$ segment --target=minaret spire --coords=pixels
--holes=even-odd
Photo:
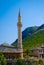
[[[20,7],[19,9],[18,18],[18,22],[21,22],[21,18]]]
[[[20,10],[19,8],[18,20],[17,26],[18,28],[18,51],[20,51],[20,58],[23,58],[23,52],[22,41],[22,31],[21,30],[22,26],[21,17]]]
[[[21,16],[20,11],[20,7],[19,10],[19,18]]]

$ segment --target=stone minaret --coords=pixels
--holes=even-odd
[[[20,58],[24,59],[23,58],[23,52],[22,41],[22,31],[21,30],[22,26],[21,19],[20,11],[19,9],[18,20],[17,26],[18,28],[18,51],[20,51]]]

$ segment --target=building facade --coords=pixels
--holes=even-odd
[[[30,55],[36,57],[40,58],[44,58],[44,45],[42,44],[41,46],[34,48],[31,49],[30,51],[31,51]]]

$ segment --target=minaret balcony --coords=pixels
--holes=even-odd
[[[22,27],[22,26],[21,22],[18,22],[17,25],[18,27]]]

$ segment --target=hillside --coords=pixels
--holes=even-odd
[[[44,44],[44,27],[42,28],[43,25],[39,26],[41,27],[37,27],[39,28],[37,29],[32,33],[23,39],[23,48],[28,49],[38,46],[40,46],[43,42]],[[17,42],[13,44],[14,45],[18,44],[17,43]],[[31,30],[31,29],[30,28],[30,30]]]
[[[24,39],[34,33],[38,28],[37,26],[32,26],[34,27],[29,27],[25,29],[22,33],[22,39]],[[15,41],[11,44],[15,45],[16,42],[17,44],[18,39],[15,40],[17,41]]]
[[[44,28],[44,24],[43,23],[40,27],[39,26],[37,30],[43,29]]]
[[[29,49],[30,48],[34,48],[32,47],[40,46],[43,42],[44,44],[44,29],[42,29],[38,31],[33,34],[29,37],[29,36],[23,40],[23,48]]]

